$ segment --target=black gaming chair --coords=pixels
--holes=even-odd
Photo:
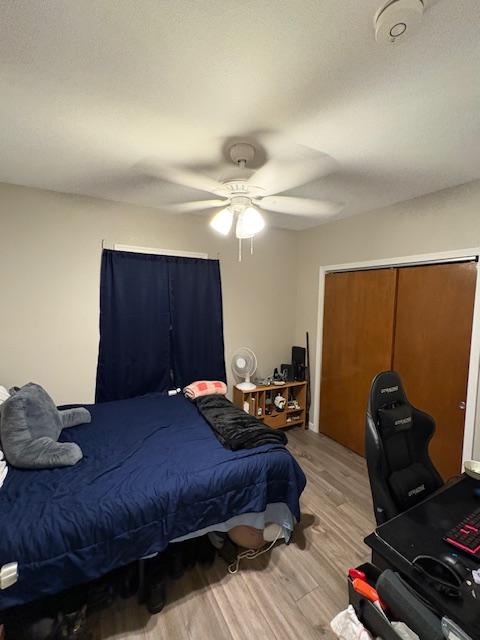
[[[429,458],[428,445],[435,431],[435,423],[432,417],[412,406],[407,399],[398,373],[390,370],[377,375],[372,382],[366,417],[366,435],[365,439],[367,464],[377,524],[381,524],[421,501],[443,485],[442,479]]]

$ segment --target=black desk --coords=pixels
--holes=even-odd
[[[480,585],[474,587],[476,598],[472,594],[472,588],[464,584],[462,588],[463,598],[458,600],[444,597],[422,580],[412,568],[411,562],[418,555],[425,554],[436,556],[446,552],[457,553],[454,547],[446,543],[442,539],[446,532],[463,519],[467,514],[480,506],[480,499],[474,495],[474,489],[480,488],[480,482],[465,476],[443,488],[425,501],[380,526],[364,540],[372,550],[372,562],[381,568],[392,568],[400,573],[441,612],[456,622],[476,640],[480,638]],[[473,569],[480,567],[480,562],[459,551],[458,554],[465,565]]]

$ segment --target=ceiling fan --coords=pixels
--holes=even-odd
[[[215,195],[216,199],[193,201],[170,205],[169,210],[185,213],[221,208],[210,221],[211,228],[224,235],[229,235],[236,217],[235,234],[239,240],[240,260],[241,258],[241,239],[251,239],[264,228],[265,222],[261,210],[300,216],[322,218],[339,212],[343,208],[343,203],[298,197],[276,195],[329,174],[337,168],[336,162],[329,155],[301,145],[290,145],[286,148],[279,145],[269,145],[273,152],[263,165],[255,169],[256,147],[249,142],[235,142],[228,149],[228,155],[233,164],[233,173],[226,179],[222,181],[192,170],[173,166],[150,166],[150,172],[161,179]]]

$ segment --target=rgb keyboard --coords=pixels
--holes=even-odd
[[[445,541],[463,551],[480,559],[480,508],[471,513],[456,526],[448,532],[444,538]]]

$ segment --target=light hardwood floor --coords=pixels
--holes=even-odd
[[[151,616],[133,600],[122,601],[92,621],[95,640],[117,639],[134,640],[276,640],[333,638],[329,625],[331,618],[347,605],[346,568],[365,562],[369,555],[362,539],[373,529],[374,523],[365,460],[327,438],[310,432],[297,430],[288,432],[290,449],[306,473],[308,483],[301,500],[302,519],[297,529],[294,542],[289,545],[279,544],[270,553],[252,561],[243,561],[237,575],[228,574],[224,561],[218,559],[210,569],[196,568],[188,572],[179,580],[169,585],[168,604],[160,614]]]

